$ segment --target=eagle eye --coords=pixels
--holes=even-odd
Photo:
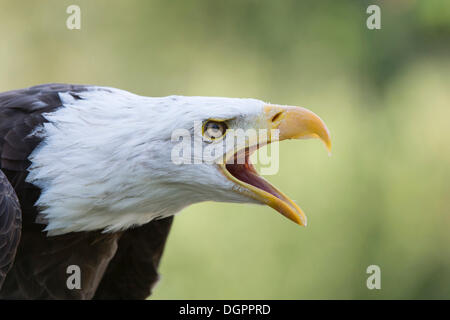
[[[208,139],[211,140],[215,140],[220,138],[224,136],[228,127],[226,123],[224,122],[212,120],[209,120],[204,124],[203,129],[203,136]]]

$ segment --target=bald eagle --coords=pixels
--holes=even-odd
[[[280,140],[298,138],[320,138],[329,150],[331,145],[328,130],[319,116],[304,108],[268,104],[256,99],[172,96],[158,98],[144,97],[114,88],[80,85],[46,84],[0,94],[0,298],[19,299],[146,299],[158,278],[157,270],[174,215],[189,205],[204,201],[266,204],[300,225],[306,225],[306,218],[299,206],[257,174],[248,156],[260,146],[272,142],[269,136],[266,141],[235,143],[232,149],[225,148],[219,158],[233,159],[239,154],[244,154],[244,161],[176,163],[170,159],[176,142],[172,137],[174,130],[183,129],[191,134],[193,143],[208,146],[224,143],[222,138],[230,129],[276,129]],[[81,287],[75,289],[67,287],[68,267],[76,265],[81,269]],[[200,133],[194,131],[194,122],[203,124]]]

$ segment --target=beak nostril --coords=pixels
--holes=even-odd
[[[272,117],[272,122],[274,122],[280,117],[283,112],[281,111],[279,112]]]

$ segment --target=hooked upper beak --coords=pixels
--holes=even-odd
[[[301,107],[291,106],[268,105],[264,107],[264,111],[269,128],[279,130],[279,141],[290,139],[305,139],[318,138],[324,143],[329,153],[331,153],[331,139],[328,129],[322,119],[310,110]]]

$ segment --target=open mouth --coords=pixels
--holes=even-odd
[[[245,152],[245,162],[242,164],[238,164],[238,154],[235,154],[234,159],[234,163],[230,164],[226,164],[225,167],[231,175],[240,181],[247,184],[266,192],[278,198],[281,197],[279,193],[272,185],[259,175],[250,160],[250,153],[249,148],[246,148],[244,152]]]
[[[307,220],[305,215],[301,209],[290,199],[279,190],[258,174],[250,159],[251,154],[257,149],[255,148],[246,148],[234,154],[234,159],[221,166],[224,173],[228,178],[243,187],[245,194],[275,209],[289,219],[303,226],[306,226]]]

